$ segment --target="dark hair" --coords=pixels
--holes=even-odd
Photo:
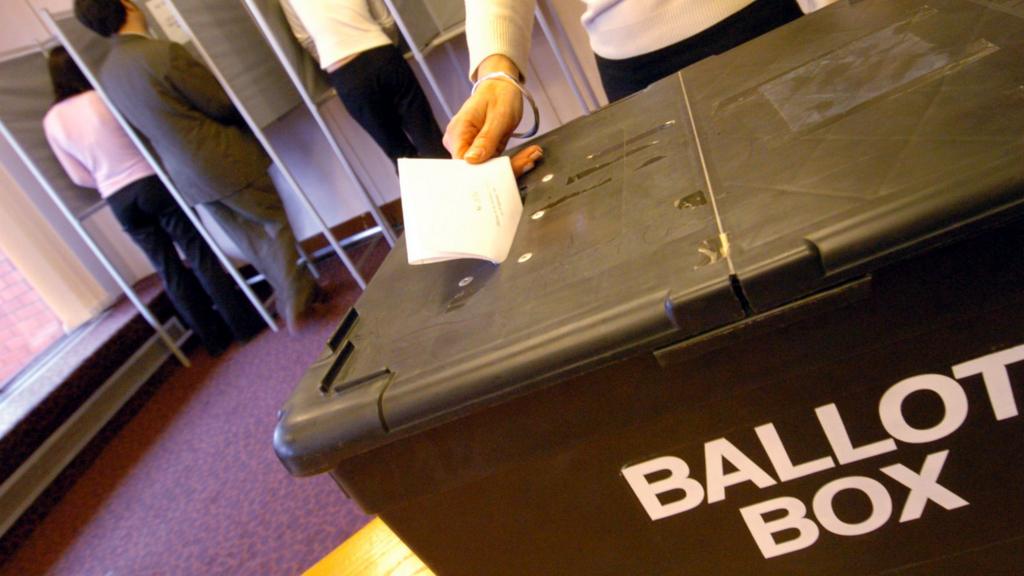
[[[125,8],[120,0],[75,0],[74,7],[75,16],[83,25],[101,36],[106,37],[116,34],[125,23],[127,18]]]
[[[56,47],[48,54],[48,68],[55,95],[55,103],[92,89],[91,84],[68,53],[64,47]]]

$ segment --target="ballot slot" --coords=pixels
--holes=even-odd
[[[342,322],[328,341],[328,347],[332,355],[337,351],[340,345],[348,336],[351,331],[359,320],[359,314],[355,308],[350,308]]]
[[[327,394],[330,390],[334,381],[336,380],[354,351],[356,346],[350,341],[346,341],[344,346],[341,351],[333,361],[321,380],[320,387],[321,394]]]
[[[356,346],[349,337],[360,319],[356,309],[352,308],[347,313],[338,328],[328,341],[324,355],[331,363],[320,380],[319,389],[322,395],[326,395],[332,392],[337,393],[377,380],[383,377],[390,377],[391,371],[387,368],[383,368],[364,375],[339,381],[344,377],[349,360],[356,351]]]

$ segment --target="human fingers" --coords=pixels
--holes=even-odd
[[[518,178],[533,169],[536,163],[543,155],[543,151],[541,147],[537,145],[532,145],[521,150],[511,157],[511,162],[514,174]]]
[[[462,159],[485,123],[487,112],[487,105],[486,101],[473,95],[464,103],[462,107],[450,121],[446,128],[442,143],[455,159]]]

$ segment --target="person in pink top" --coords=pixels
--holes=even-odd
[[[57,47],[48,56],[49,71],[55,94],[55,102],[44,118],[43,127],[50,146],[71,180],[79,186],[97,189],[124,229],[145,253],[162,280],[171,301],[181,317],[195,332],[211,355],[219,355],[235,340],[246,342],[262,330],[263,324],[255,310],[222,267],[212,251],[163,185],[148,162],[142,155],[65,50]],[[187,258],[190,267],[181,261],[176,245]]]

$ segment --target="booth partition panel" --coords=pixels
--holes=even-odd
[[[34,159],[38,169],[51,185],[72,213],[79,216],[93,212],[104,203],[97,190],[79,187],[70,180],[51,151],[42,128],[42,121],[54,100],[53,90],[49,78],[45,57],[42,53],[37,52],[0,63],[0,117],[17,140],[21,148]]]
[[[269,49],[239,3],[234,1],[211,2],[200,0],[174,0],[170,3],[199,52],[208,55],[227,91],[237,97],[237,103],[258,128],[265,127],[282,116],[300,103],[299,97]]]
[[[50,148],[43,129],[43,120],[54,99],[44,55],[38,52],[0,63],[0,131],[70,224],[168,348],[184,366],[190,363],[175,340],[141,300],[130,284],[86,230],[81,222],[105,204],[97,191],[76,186],[69,178]]]
[[[293,72],[298,77],[305,92],[317,102],[327,97],[332,89],[318,63],[295,41],[281,7],[279,0],[245,0],[246,5],[277,58],[285,68],[284,72],[290,77]]]

